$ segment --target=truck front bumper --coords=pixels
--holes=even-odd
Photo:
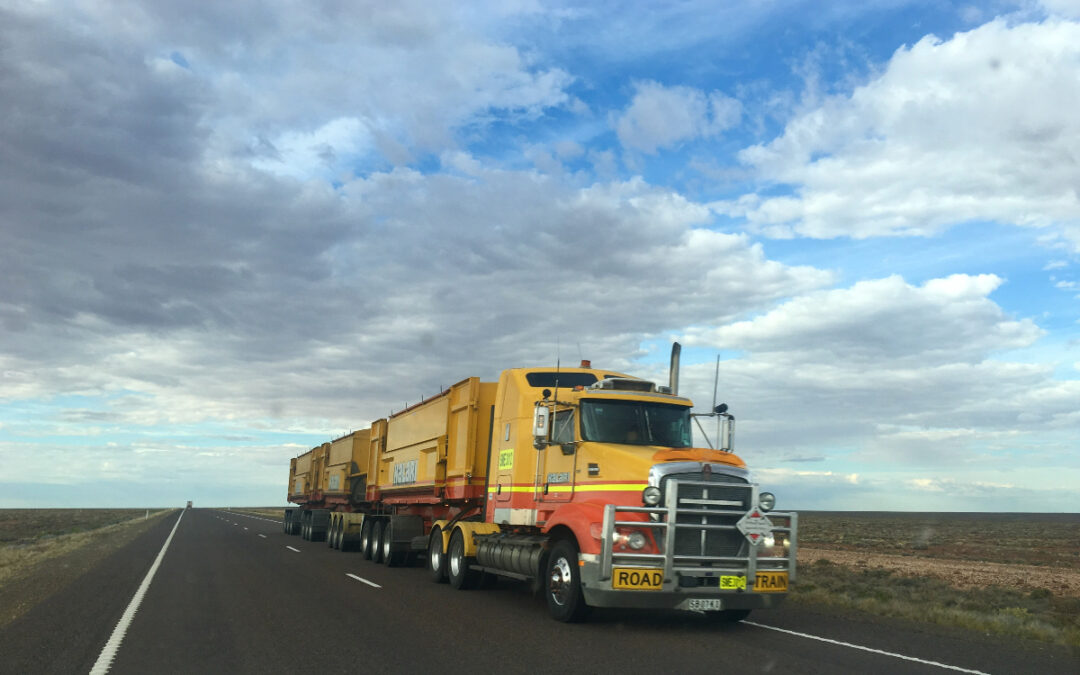
[[[611,579],[601,580],[601,564],[586,560],[580,568],[583,594],[587,604],[596,607],[608,607],[677,610],[692,610],[690,600],[719,600],[721,604],[718,609],[758,609],[779,607],[786,597],[787,593],[762,593],[750,591],[722,591],[717,588],[685,587],[679,586],[676,579],[667,579],[659,590],[626,590],[613,588]]]

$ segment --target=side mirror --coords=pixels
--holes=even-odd
[[[732,453],[734,445],[735,420],[733,415],[720,413],[721,423],[719,443],[719,450]]]
[[[546,446],[550,427],[550,409],[543,405],[537,405],[534,411],[533,432],[536,447],[541,450]]]

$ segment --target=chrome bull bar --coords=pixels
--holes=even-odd
[[[600,558],[600,580],[609,580],[616,565],[663,568],[665,579],[674,579],[675,574],[700,577],[730,574],[745,575],[748,580],[753,580],[758,571],[788,571],[789,581],[795,581],[797,549],[797,512],[762,511],[772,524],[771,533],[785,533],[789,544],[786,556],[759,556],[762,545],[752,543],[738,529],[737,522],[753,509],[759,509],[759,487],[755,484],[706,482],[668,479],[661,507],[606,505],[604,510]],[[700,530],[703,552],[709,532],[736,531],[744,544],[740,545],[739,555],[693,555],[676,552],[676,533],[682,530]],[[615,549],[616,528],[650,530],[661,551],[656,553],[641,553]],[[749,491],[749,501],[687,497],[679,499],[680,489],[690,486],[701,487],[703,492],[713,488]],[[619,513],[649,513],[649,520],[618,520]],[[678,516],[700,516],[701,523],[679,522]],[[722,524],[706,522],[717,519],[724,520]],[[743,508],[743,503],[749,503],[749,510]]]

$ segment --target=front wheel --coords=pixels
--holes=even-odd
[[[546,596],[550,614],[556,620],[569,623],[582,621],[588,614],[590,607],[585,603],[581,583],[578,550],[576,544],[569,540],[561,540],[555,544],[550,554],[547,567],[547,587]]]

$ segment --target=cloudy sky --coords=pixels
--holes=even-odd
[[[595,365],[664,380],[671,340],[684,342],[683,390],[707,408],[718,354],[720,396],[738,417],[737,449],[786,508],[1080,512],[1080,10],[1072,0],[954,2],[921,0],[605,2],[170,2],[0,0],[0,507],[283,504],[289,458],[472,375],[494,380],[501,368],[591,359]]]

